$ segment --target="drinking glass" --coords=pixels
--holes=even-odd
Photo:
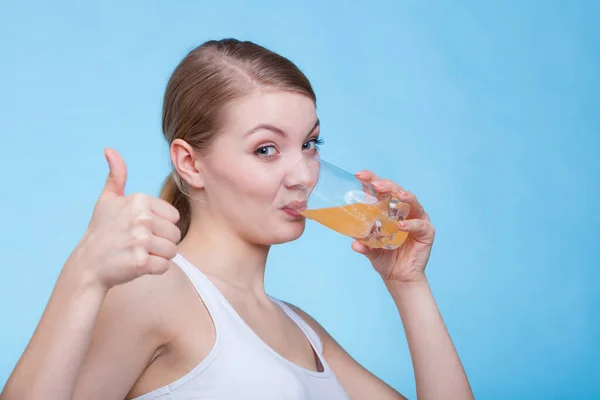
[[[301,159],[290,169],[285,178],[288,189],[284,201],[285,207],[301,215],[341,234],[352,238],[372,248],[395,249],[401,246],[409,234],[399,230],[396,224],[408,216],[410,205],[400,202],[394,194],[383,195],[376,192],[370,183],[362,181],[350,173],[317,157],[306,157]]]

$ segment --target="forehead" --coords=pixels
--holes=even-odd
[[[268,124],[276,126],[291,135],[298,134],[306,135],[308,129],[312,128],[317,118],[314,102],[307,96],[296,93],[280,91],[257,91],[233,101],[225,108],[225,131],[242,134],[261,124]]]

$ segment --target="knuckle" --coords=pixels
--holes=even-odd
[[[148,227],[151,225],[152,221],[152,214],[146,210],[141,210],[137,213],[136,213],[133,219],[133,226],[136,227],[143,226]]]
[[[136,226],[132,231],[132,241],[135,246],[139,246],[145,249],[149,243],[151,236],[149,229],[145,226]]]
[[[135,193],[131,195],[130,196],[130,203],[134,211],[141,211],[148,210],[149,208],[150,200],[149,196],[143,193]]]
[[[392,190],[396,190],[398,186],[396,183],[389,179],[384,179],[383,182],[384,185],[387,189]]]
[[[435,230],[432,224],[428,221],[423,221],[422,233],[423,232],[432,235],[434,234]]]
[[[150,255],[144,249],[140,247],[136,247],[133,252],[134,262],[134,266],[137,268],[145,268],[148,264]]]
[[[135,203],[144,202],[144,200],[146,196],[144,193],[134,193],[128,196],[128,197],[132,203]]]
[[[136,272],[138,277],[148,274],[148,273],[151,269],[151,264],[148,262],[145,263],[140,265],[139,264],[136,268]]]

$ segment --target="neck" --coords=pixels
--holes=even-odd
[[[178,246],[178,252],[187,259],[204,273],[219,281],[226,286],[247,294],[252,294],[260,298],[265,296],[264,282],[266,262],[270,246],[253,244],[248,242],[230,230],[227,230],[224,224],[211,223],[205,220],[195,224],[193,220],[187,233]]]

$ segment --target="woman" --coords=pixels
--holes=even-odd
[[[318,154],[319,132],[315,95],[307,78],[288,60],[253,43],[225,40],[208,42],[190,52],[178,66],[169,81],[164,99],[163,128],[174,169],[165,182],[159,199],[140,194],[125,196],[126,166],[115,150],[105,151],[110,173],[86,233],[64,266],[46,310],[35,333],[7,383],[1,399],[235,399],[400,399],[404,397],[354,361],[316,321],[299,308],[266,295],[263,281],[269,246],[294,240],[304,232],[305,220],[287,212],[280,198],[298,186],[285,175],[299,158]],[[410,236],[400,250],[376,250],[356,242],[351,247],[368,258],[394,299],[403,322],[415,370],[418,397],[423,399],[472,398],[468,381],[431,293],[424,273],[435,231],[415,196],[389,181],[380,179],[367,170],[356,177],[373,183],[379,193],[394,193],[411,206],[411,216],[398,226]]]

